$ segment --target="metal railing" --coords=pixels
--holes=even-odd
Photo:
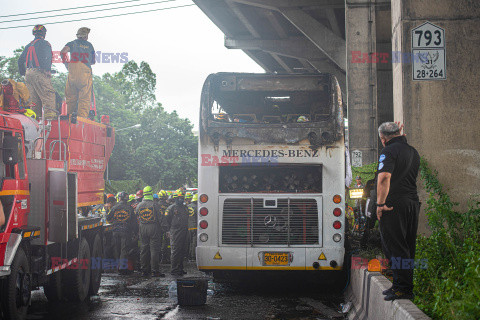
[[[32,151],[32,158],[36,158],[35,154],[36,150],[37,141],[42,140],[42,149],[40,155],[40,159],[44,159],[66,161],[67,159],[67,151],[68,149],[66,143],[62,141],[61,128],[61,113],[54,109],[47,107],[42,107],[42,120],[40,124],[41,132],[41,136],[34,140],[34,147]],[[45,109],[53,112],[57,114],[58,132],[58,139],[51,141],[49,145],[49,155],[47,158],[46,141],[47,141],[51,131],[51,121],[45,119]],[[53,159],[53,151],[58,143],[58,159]],[[63,147],[63,159],[62,156],[62,145]]]

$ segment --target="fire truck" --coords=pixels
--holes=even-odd
[[[114,129],[105,120],[100,123],[69,115],[41,124],[24,115],[0,111],[0,199],[6,221],[0,228],[0,315],[7,319],[22,319],[26,317],[32,290],[42,287],[49,301],[69,300],[80,301],[98,292],[102,275],[103,238],[106,228],[100,217],[94,217],[87,213],[93,205],[103,203],[105,169],[114,146]]]

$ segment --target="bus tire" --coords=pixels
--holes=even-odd
[[[82,238],[80,241],[79,246],[77,258],[78,258],[78,268],[69,269],[65,270],[65,283],[64,288],[68,288],[68,290],[65,290],[65,295],[69,301],[84,301],[88,295],[90,284],[91,269],[90,266],[90,248],[85,238]],[[87,261],[89,263],[80,263],[83,261]]]
[[[103,244],[102,237],[98,234],[96,234],[93,240],[91,248],[91,262],[94,259],[98,260],[94,263],[92,262],[90,263],[91,273],[90,282],[89,295],[96,295],[100,287],[102,274],[103,270],[102,271],[103,248]],[[91,267],[95,264],[95,268]]]
[[[16,254],[11,266],[11,274],[3,281],[2,288],[1,301],[5,319],[25,319],[27,315],[27,312],[31,297],[31,278],[29,262],[23,249],[20,245],[17,250]]]
[[[58,302],[62,300],[63,300],[62,279],[63,271],[57,271],[49,276],[48,279],[47,283],[43,286],[45,296],[46,296],[49,302]]]

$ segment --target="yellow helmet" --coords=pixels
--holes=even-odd
[[[143,195],[146,196],[151,196],[153,195],[153,191],[152,187],[149,186],[145,186],[147,187],[144,187],[143,191]]]
[[[195,194],[194,194],[192,198],[192,202],[197,202],[198,200],[198,193],[197,193]]]
[[[165,190],[161,190],[158,194],[159,198],[162,199],[166,199],[168,196],[167,192]]]
[[[173,193],[172,197],[175,198],[184,197],[184,195],[181,189],[177,190],[177,191]]]
[[[25,115],[32,118],[36,119],[36,113],[31,109],[26,109],[24,113],[24,115]]]

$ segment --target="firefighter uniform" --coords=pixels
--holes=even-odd
[[[55,91],[52,85],[51,78],[52,52],[50,43],[44,39],[46,34],[46,27],[39,25],[34,27],[33,32],[35,39],[27,45],[18,60],[18,66],[20,74],[25,76],[25,82],[30,94],[31,103],[34,103],[33,110],[39,118],[42,114],[42,108],[45,107],[44,112],[45,119],[50,120],[55,119],[56,115],[54,111],[45,108],[49,108],[55,110],[56,106],[55,101]]]
[[[189,212],[188,208],[184,203],[183,193],[181,191],[174,194],[175,203],[168,207],[166,213],[166,219],[168,227],[170,231],[171,251],[171,275],[181,276],[184,274],[183,261],[186,255],[186,243],[188,231],[188,222]]]
[[[147,187],[144,190],[144,197],[142,202],[138,204],[135,210],[139,223],[139,233],[141,245],[140,254],[142,273],[146,275],[151,271],[153,276],[165,276],[160,273],[159,267],[160,251],[164,228],[162,225],[164,217],[158,205],[154,204],[153,198],[153,194],[150,189],[146,191]]]
[[[120,266],[125,265],[128,258],[128,252],[131,246],[131,240],[134,233],[136,223],[133,208],[127,203],[128,197],[115,205],[110,211],[107,218],[108,222],[113,224],[113,233],[114,251],[115,257],[118,261]],[[119,270],[120,274],[127,270]]]
[[[187,255],[188,259],[193,260],[195,260],[196,254],[195,249],[196,251],[197,241],[197,202],[193,202],[188,205],[189,212],[188,225],[188,250]]]
[[[88,35],[90,29],[86,28],[80,28],[77,33],[77,37],[79,38],[66,44],[62,53],[67,51],[64,49],[68,47],[70,54],[70,60],[68,63],[68,75],[65,92],[67,107],[67,111],[69,114],[76,112],[79,117],[87,118],[92,104],[93,87],[92,72],[91,65],[95,63],[95,51],[92,44],[85,39]]]

